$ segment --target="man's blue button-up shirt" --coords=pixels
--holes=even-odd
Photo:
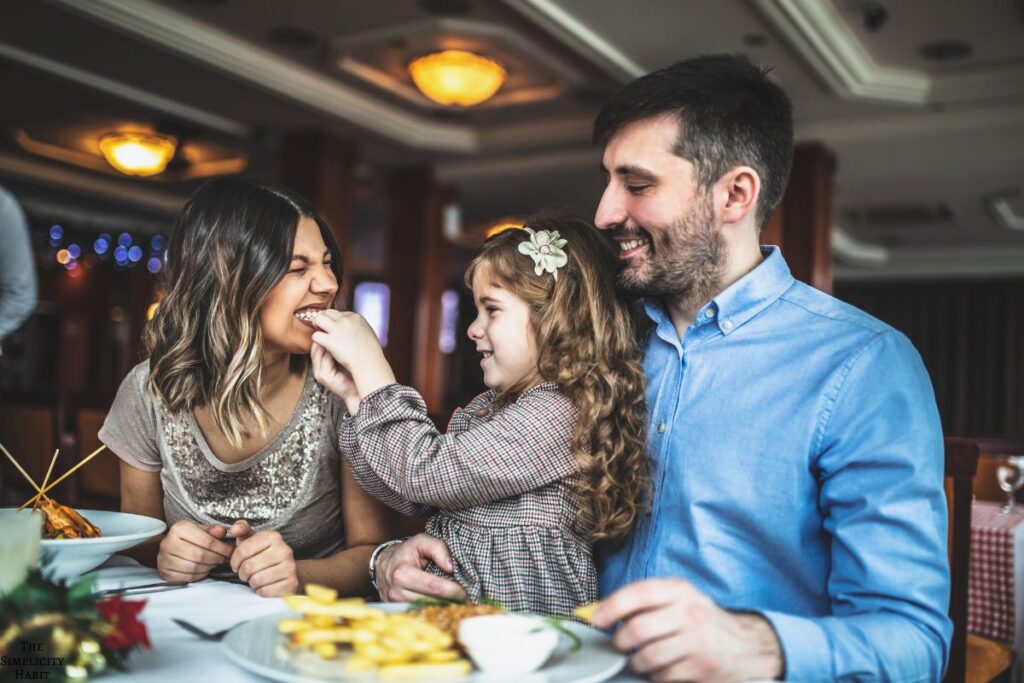
[[[942,436],[931,384],[918,354],[904,336],[871,316],[793,279],[778,248],[764,248],[762,263],[703,307],[681,340],[668,315],[655,301],[644,305],[654,325],[647,341],[645,361],[653,489],[651,509],[621,548],[599,558],[602,596],[632,581],[660,577],[683,577],[725,608],[760,612],[773,624],[783,649],[787,679],[815,681],[881,679],[904,681],[939,681],[945,665],[952,628],[947,613],[949,591]]]

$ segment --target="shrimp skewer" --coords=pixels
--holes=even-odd
[[[30,505],[33,511],[39,511],[44,517],[43,538],[56,539],[92,538],[101,536],[101,530],[72,508],[60,504],[48,497],[46,493],[95,456],[105,447],[96,450],[54,482],[48,483],[59,453],[59,448],[53,455],[42,485],[38,485],[1,443],[0,449],[15,467],[37,492],[35,496],[21,506],[20,510]]]

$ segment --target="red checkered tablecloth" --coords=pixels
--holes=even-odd
[[[968,578],[968,632],[1007,643],[1016,641],[1015,590],[1015,549],[1020,545],[1016,538],[1024,531],[1024,507],[1019,507],[1009,514],[1002,513],[998,503],[978,501],[972,505],[972,520],[970,558]],[[1016,581],[1024,581],[1024,576],[1020,576]]]

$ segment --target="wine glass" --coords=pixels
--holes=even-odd
[[[1024,455],[1006,456],[1001,459],[996,469],[996,477],[999,488],[1007,494],[1007,502],[1000,510],[1004,513],[1011,513],[1016,506],[1015,494],[1017,490],[1024,486]]]

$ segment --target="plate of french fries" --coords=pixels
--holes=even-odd
[[[333,589],[309,584],[304,594],[283,598],[289,612],[255,619],[237,626],[225,636],[222,645],[228,658],[253,673],[278,681],[307,683],[321,681],[399,682],[404,681],[461,681],[474,682],[510,680],[498,672],[484,673],[476,669],[458,639],[459,622],[473,617],[501,613],[501,608],[493,605],[438,605],[426,607],[397,603],[368,603],[360,598],[340,598]],[[556,681],[568,683],[595,683],[609,679],[625,666],[625,657],[613,649],[610,636],[575,621],[563,621],[558,624],[561,642],[542,668],[525,676],[515,676],[516,681]]]

